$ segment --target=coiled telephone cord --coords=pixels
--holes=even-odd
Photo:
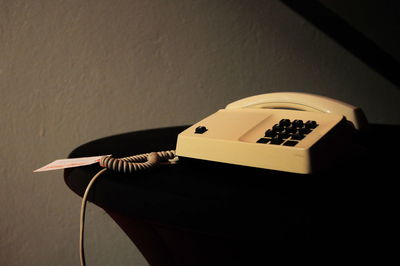
[[[126,173],[134,173],[155,167],[161,164],[172,160],[177,158],[174,150],[164,151],[154,152],[142,154],[121,158],[116,158],[109,156],[102,157],[99,162],[100,166],[105,167],[97,173],[91,180],[86,188],[86,189],[82,198],[82,202],[80,216],[80,237],[79,242],[80,256],[80,260],[81,266],[85,266],[86,264],[84,252],[84,230],[85,214],[87,202],[87,198],[90,190],[92,186],[99,176],[103,173],[108,169],[119,172]]]
[[[99,161],[100,166],[119,172],[128,173],[132,173],[143,170],[151,168],[157,165],[161,162],[164,162],[171,159],[175,159],[175,151],[173,150],[166,151],[154,152],[142,154],[121,158],[114,158],[110,156],[105,157],[101,158],[100,163]]]

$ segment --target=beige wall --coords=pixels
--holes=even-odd
[[[334,97],[362,107],[372,123],[400,124],[400,91],[303,19],[278,1],[211,1],[57,0],[0,0],[0,238],[0,265],[74,265],[78,264],[78,227],[80,200],[64,183],[61,171],[33,174],[32,170],[55,159],[64,157],[77,146],[94,139],[114,134],[149,128],[190,124],[232,101],[247,96],[274,91],[304,91]],[[130,241],[104,212],[90,204],[87,215],[87,256],[89,265],[148,265]]]

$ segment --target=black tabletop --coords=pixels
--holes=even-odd
[[[395,160],[389,151],[400,146],[396,143],[391,146],[381,144],[383,132],[398,130],[398,126],[371,125],[369,130],[354,141],[354,149],[332,168],[313,175],[294,174],[247,167],[201,161],[183,161],[175,165],[163,165],[149,171],[133,175],[118,173],[108,170],[97,180],[89,195],[89,200],[102,208],[124,215],[137,218],[151,223],[207,233],[253,239],[257,238],[280,239],[309,239],[315,237],[327,239],[344,237],[361,241],[371,237],[375,230],[370,230],[372,224],[383,226],[378,221],[382,211],[389,208],[386,200],[388,188],[392,179]],[[148,152],[175,149],[178,132],[184,131],[185,126],[140,131],[107,137],[84,144],[71,152],[69,158],[110,154],[116,157],[121,157]],[[102,168],[96,164],[90,166],[67,169],[64,176],[67,185],[81,197],[90,179]]]

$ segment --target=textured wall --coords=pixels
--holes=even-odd
[[[61,171],[33,174],[32,170],[55,159],[65,157],[74,148],[90,140],[118,133],[148,128],[190,124],[232,101],[247,96],[274,91],[305,91],[338,98],[364,108],[370,122],[400,124],[400,91],[303,19],[278,1],[210,1],[56,0],[0,0],[0,218],[0,265],[76,265],[78,261],[78,227],[80,198],[70,191],[64,183]],[[87,215],[87,256],[90,265],[148,265],[144,259],[125,235],[103,211],[90,204]]]

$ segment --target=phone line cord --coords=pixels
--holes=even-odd
[[[80,215],[80,231],[79,242],[80,262],[81,266],[86,266],[85,254],[84,249],[84,231],[85,215],[88,195],[91,188],[95,182],[106,170],[110,169],[119,172],[128,173],[132,173],[137,172],[155,167],[160,164],[169,160],[176,159],[175,150],[170,150],[168,151],[164,151],[154,152],[142,154],[126,157],[120,158],[116,158],[109,156],[102,157],[99,162],[100,166],[105,167],[98,172],[95,176],[93,176],[86,188],[82,199]]]

